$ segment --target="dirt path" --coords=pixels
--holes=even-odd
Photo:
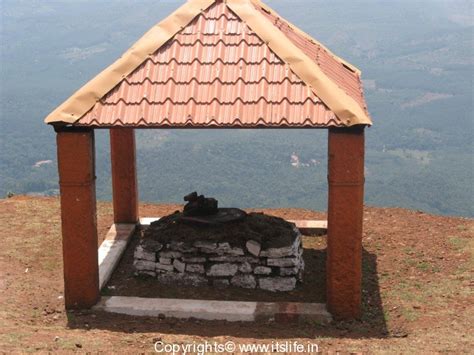
[[[192,343],[206,340],[224,342],[231,340],[237,343],[268,343],[275,339],[288,339],[317,343],[321,352],[353,352],[471,352],[474,345],[473,249],[474,221],[466,219],[442,217],[399,209],[365,208],[363,317],[360,321],[335,323],[323,328],[317,324],[241,323],[209,322],[138,318],[88,312],[66,313],[63,308],[60,222],[58,200],[54,198],[34,198],[18,196],[0,201],[1,242],[0,259],[0,352],[50,351],[113,352],[129,353],[153,352],[153,343],[159,340],[169,343]],[[323,214],[297,209],[265,211],[271,214],[290,219],[323,218]],[[104,236],[112,220],[111,203],[99,203],[99,234]],[[163,206],[143,205],[140,213],[144,216],[161,216],[176,210],[180,206]],[[324,258],[324,238],[305,238],[305,243],[320,252],[320,256]]]

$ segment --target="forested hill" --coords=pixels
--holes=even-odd
[[[367,101],[375,125],[367,131],[366,203],[371,205],[404,207],[437,213],[468,216],[474,216],[473,167],[473,6],[471,1],[362,1],[266,0],[271,7],[362,70]],[[0,83],[0,197],[10,193],[57,194],[57,175],[54,132],[42,122],[45,116],[72,93],[113,61],[149,28],[175,9],[182,1],[138,0],[134,1],[64,0],[53,1],[30,0],[1,0],[0,5]],[[177,202],[186,194],[195,190],[218,198],[222,205],[244,207],[296,207],[326,209],[326,183],[327,139],[325,131],[298,130],[238,131],[138,131],[137,136],[140,192],[142,200],[158,202]],[[97,134],[98,197],[104,199],[110,198],[110,168],[107,131]]]

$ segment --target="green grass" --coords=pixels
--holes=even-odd
[[[453,248],[454,249],[459,251],[464,249],[467,245],[469,243],[469,239],[456,236],[452,236],[448,237],[448,239],[449,242]]]

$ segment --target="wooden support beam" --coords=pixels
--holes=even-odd
[[[57,136],[58,164],[60,183],[60,191],[64,270],[65,304],[67,309],[78,309],[89,308],[96,304],[99,298],[98,248],[96,209],[94,133],[91,129],[90,131],[58,131]]]
[[[344,129],[329,129],[329,154],[328,175],[329,185],[328,218],[327,276],[327,298],[328,308],[335,317],[344,319],[359,318],[361,311],[362,242],[363,214],[364,186],[364,127],[359,127]]]
[[[111,156],[113,195],[114,223],[138,223],[138,194],[136,168],[136,157],[135,134],[134,130],[130,128],[110,128],[110,134]]]

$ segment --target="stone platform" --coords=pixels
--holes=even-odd
[[[228,239],[219,231],[219,237],[215,238],[209,236],[210,231],[197,230],[192,238],[169,238],[170,231],[168,226],[156,228],[155,232],[146,230],[134,252],[134,264],[137,275],[145,275],[156,278],[163,283],[176,283],[194,286],[211,285],[217,287],[233,286],[251,289],[258,288],[275,292],[291,291],[301,282],[304,268],[303,251],[301,234],[294,225],[278,219],[278,227],[274,232],[279,234],[273,238],[266,231],[266,236],[258,234],[256,229],[262,228],[261,223],[271,223],[271,217],[259,215],[248,217],[253,220],[240,226],[246,233],[232,232],[239,229],[238,225],[231,226]],[[179,233],[191,233],[192,227],[180,227]],[[199,234],[204,235],[201,240]]]

